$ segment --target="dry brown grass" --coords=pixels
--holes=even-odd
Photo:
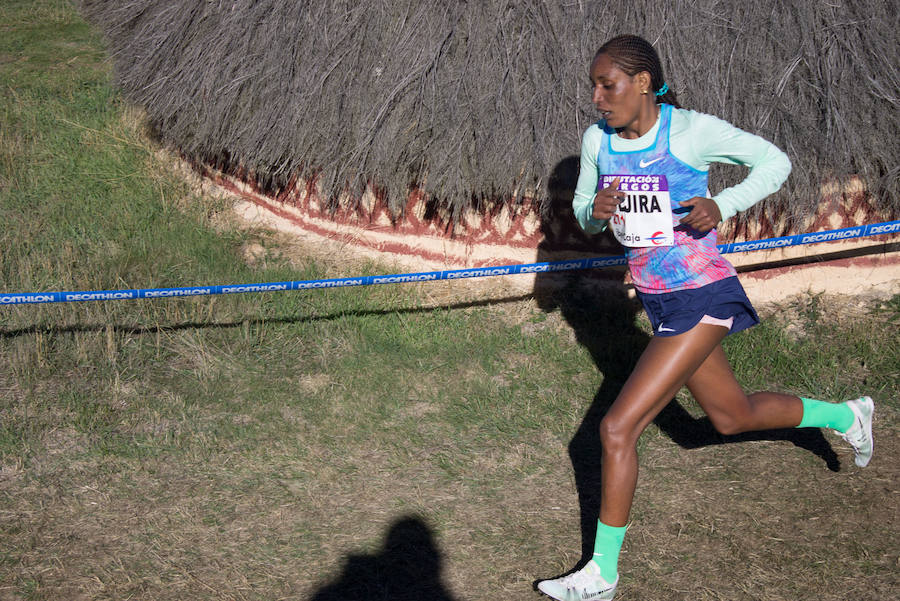
[[[325,411],[313,416],[300,405],[282,404],[277,413],[291,428],[259,437],[262,415],[211,406],[172,417],[183,401],[165,394],[148,403],[119,383],[120,397],[144,407],[127,421],[151,454],[98,456],[96,435],[63,425],[47,430],[24,464],[9,458],[0,472],[0,516],[6,553],[0,599],[313,599],[339,591],[355,599],[341,575],[348,563],[413,553],[415,549],[385,549],[385,538],[393,525],[411,515],[429,534],[433,552],[441,555],[440,591],[456,599],[531,598],[531,581],[570,569],[580,559],[579,505],[565,444],[581,419],[586,402],[575,398],[558,423],[511,444],[485,435],[476,423],[459,431],[444,421],[450,407],[440,388],[412,384],[414,373],[398,377],[398,393],[410,397],[360,439],[361,419],[370,400],[355,399],[330,376],[311,372],[296,379],[298,395],[329,398]],[[685,449],[653,426],[641,441],[642,473],[631,526],[622,557],[621,599],[785,600],[892,599],[897,589],[897,537],[900,452],[896,409],[879,405],[876,456],[869,468],[858,470],[844,444],[831,434],[796,444],[781,436]],[[521,367],[534,366],[535,357],[520,350],[506,355],[511,371],[491,383],[499,391],[514,384]],[[364,572],[369,590],[390,590],[399,574],[389,570],[379,576]],[[465,380],[478,381],[491,375],[474,366]],[[227,363],[219,371],[233,373],[241,367]],[[692,414],[698,408],[682,399]]]
[[[898,64],[895,12],[882,0],[829,3],[767,1],[743,4],[706,0],[666,2],[487,2],[454,4],[401,0],[364,6],[340,0],[325,3],[234,0],[226,3],[191,1],[168,5],[142,0],[80,0],[76,3],[105,34],[116,66],[117,80],[130,100],[147,108],[159,136],[197,160],[255,173],[264,186],[283,189],[293,177],[316,178],[325,196],[337,202],[355,202],[369,184],[384,192],[390,206],[399,214],[412,184],[456,214],[487,199],[547,198],[547,182],[563,160],[578,152],[581,134],[596,118],[585,82],[591,56],[604,41],[623,32],[641,34],[659,49],[669,85],[686,107],[713,114],[774,141],[788,152],[796,168],[785,190],[766,204],[791,217],[806,217],[820,197],[823,182],[860,175],[879,209],[897,213],[896,151]],[[713,175],[715,190],[738,172]]]

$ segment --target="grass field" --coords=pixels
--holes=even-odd
[[[537,599],[531,583],[571,569],[582,557],[596,514],[599,449],[596,425],[648,338],[648,326],[624,292],[595,286],[582,273],[563,277],[562,288],[480,298],[478,288],[441,294],[438,284],[201,298],[0,307],[0,599],[458,600]],[[900,596],[900,446],[898,435],[900,294],[888,300],[807,296],[761,309],[765,323],[726,341],[738,377],[750,389],[765,387],[837,401],[866,392],[877,400],[876,454],[870,467],[859,470],[845,444],[830,432],[791,430],[727,438],[716,435],[688,395],[680,396],[641,438],[642,473],[623,557],[619,600],[891,600]],[[1,1],[0,15],[0,290],[6,292],[102,289],[274,281],[350,275],[345,264],[295,256],[268,232],[242,228],[228,218],[228,199],[197,195],[147,135],[139,112],[125,105],[114,90],[103,43],[65,1]],[[390,272],[391,266],[353,262],[351,268],[366,273]]]

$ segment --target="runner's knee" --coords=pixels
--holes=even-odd
[[[710,415],[710,420],[716,431],[723,435],[733,435],[745,432],[751,429],[749,416],[728,414],[724,414]]]
[[[624,420],[611,417],[608,415],[601,420],[599,431],[602,446],[605,453],[615,453],[628,450],[634,447],[637,436],[635,432],[635,427]]]

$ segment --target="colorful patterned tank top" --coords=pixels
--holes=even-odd
[[[614,130],[605,127],[597,161],[600,176],[598,190],[603,187],[604,176],[626,174],[638,176],[649,175],[663,175],[667,183],[670,199],[674,232],[674,244],[670,246],[646,247],[625,247],[629,269],[635,288],[644,293],[662,293],[699,287],[737,274],[734,268],[718,251],[716,229],[703,233],[680,224],[680,219],[690,207],[680,207],[679,202],[695,197],[707,195],[708,174],[682,162],[669,152],[669,137],[672,109],[672,105],[662,104],[657,138],[652,146],[640,151],[620,152],[612,150],[610,136],[616,135]]]

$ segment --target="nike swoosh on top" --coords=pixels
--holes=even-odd
[[[676,330],[669,328],[665,327],[662,325],[661,324],[658,328],[658,332],[673,332]]]
[[[649,161],[641,160],[639,163],[640,168],[645,168],[649,166],[658,161],[662,160],[662,157],[660,157]]]

